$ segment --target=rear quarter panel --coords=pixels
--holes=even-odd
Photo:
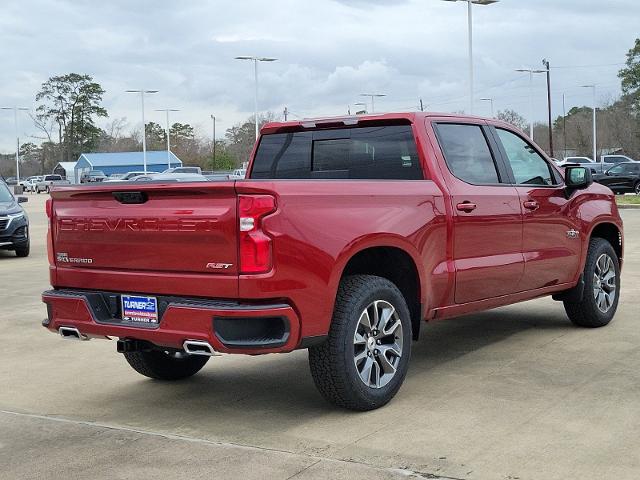
[[[445,206],[440,189],[430,180],[404,181],[382,180],[247,180],[236,182],[237,193],[276,193],[277,211],[263,220],[264,228],[273,239],[274,268],[270,273],[262,275],[240,275],[239,298],[289,298],[303,320],[301,336],[323,335],[328,331],[338,286],[344,268],[351,257],[367,247],[390,246],[403,249],[413,258],[420,276],[423,304],[441,303],[450,281],[446,265],[447,239]]]

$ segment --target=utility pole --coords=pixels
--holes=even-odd
[[[284,117],[284,121],[286,122],[288,118],[288,112],[289,114],[287,107],[285,106],[283,113]]]
[[[424,112],[424,110],[423,101],[421,97],[420,100],[420,111],[423,112]]]
[[[19,139],[18,116],[18,111],[27,111],[30,109],[23,107],[19,107],[16,106],[12,107],[0,107],[3,110],[13,110],[14,114],[14,122],[16,141],[16,178],[19,183],[20,178],[19,167],[19,153],[20,143]]]
[[[546,69],[547,85],[548,116],[549,127],[549,140],[550,156],[554,158],[553,135],[552,117],[551,94],[550,66],[549,60],[543,59],[542,62]]]

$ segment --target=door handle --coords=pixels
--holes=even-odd
[[[528,200],[530,201],[525,201],[523,204],[524,207],[529,210],[535,210],[539,208],[539,204],[537,201],[533,200]]]
[[[476,209],[477,205],[468,201],[464,201],[466,202],[458,203],[456,206],[457,210],[469,213]]]

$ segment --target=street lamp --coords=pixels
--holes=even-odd
[[[494,118],[494,99],[492,98],[482,98],[479,100],[483,101],[487,101],[490,102],[491,110],[491,117]]]
[[[367,113],[368,104],[363,102],[358,102],[354,103],[354,106],[359,106],[363,107],[363,108],[362,112]],[[357,111],[356,109],[356,113],[357,115]]]
[[[175,109],[166,108],[164,109],[157,109],[154,111],[162,112],[166,112],[166,124],[167,146],[167,168],[170,169],[171,167],[171,162],[170,139],[170,131],[169,112],[177,112],[181,110]]]
[[[359,95],[361,96],[370,97],[371,99],[371,111],[372,115],[375,111],[374,100],[375,97],[385,97],[386,95],[387,94],[373,93],[363,93]]]
[[[592,109],[593,113],[592,118],[593,140],[593,158],[594,162],[597,162],[597,134],[596,111],[596,87],[595,83],[590,85],[582,85],[581,88],[591,88],[593,93],[593,104]]]
[[[216,144],[216,116],[212,114],[210,115],[212,122],[212,149],[213,159],[212,168],[215,168],[215,164]]]
[[[529,91],[530,113],[530,130],[529,135],[532,141],[534,138],[534,129],[533,131],[534,124],[533,115],[534,117],[533,88],[533,74],[546,73],[548,70],[543,70],[528,68],[522,68],[520,69],[516,69],[516,73],[517,72],[529,73]]]
[[[0,109],[5,110],[13,110],[14,114],[14,122],[16,141],[16,177],[18,184],[20,180],[19,165],[19,152],[20,144],[18,130],[18,111],[28,111],[28,108],[22,107],[12,106],[14,107],[0,107]]]
[[[146,175],[147,169],[146,144],[146,129],[145,118],[144,95],[147,94],[153,94],[158,92],[158,90],[149,90],[142,89],[138,90],[126,90],[127,93],[139,93],[141,98],[142,121],[143,131],[142,135],[143,153],[143,168]]]
[[[500,0],[442,0],[451,2],[462,1],[466,2],[468,6],[468,40],[469,84],[469,100],[470,114],[473,114],[474,104],[474,79],[473,56],[473,31],[472,8],[472,4],[481,5],[489,5],[497,2]]]
[[[254,107],[255,111],[255,132],[256,140],[258,137],[259,130],[258,123],[258,62],[272,62],[278,60],[275,58],[267,57],[245,56],[239,56],[234,58],[237,60],[249,60],[254,62],[255,91]]]

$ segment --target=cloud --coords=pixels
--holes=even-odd
[[[148,98],[148,120],[163,121],[156,108],[179,108],[175,119],[208,129],[211,112],[220,116],[219,132],[250,116],[253,110],[253,68],[248,62],[234,61],[236,55],[261,55],[278,57],[279,61],[260,65],[260,109],[279,112],[286,106],[299,116],[344,114],[348,105],[363,99],[358,95],[370,89],[388,95],[375,104],[382,110],[401,110],[417,107],[420,97],[431,110],[455,111],[467,108],[467,26],[465,5],[433,0],[330,0],[311,2],[288,0],[230,2],[225,0],[193,2],[112,0],[106,3],[87,0],[5,0],[0,18],[0,42],[3,46],[3,67],[0,71],[1,106],[21,105],[33,108],[35,93],[49,76],[71,72],[88,73],[107,90],[104,101],[112,119],[126,116],[132,126],[139,125],[140,112],[137,100],[123,91],[130,88],[155,88],[161,92]],[[477,96],[494,97],[496,109],[513,108],[528,116],[528,78],[513,71],[523,65],[540,66],[541,58],[549,58],[553,67],[622,63],[637,34],[640,2],[629,0],[596,1],[592,0],[505,0],[493,5],[474,7],[474,43]],[[556,114],[564,92],[568,107],[590,102],[589,94],[578,85],[597,82],[603,97],[619,93],[616,64],[592,68],[559,68],[551,71]],[[9,152],[13,147],[13,117],[0,112],[0,151]],[[545,119],[544,78],[534,81],[535,118]],[[21,120],[20,136],[25,139],[37,133],[25,115]]]

